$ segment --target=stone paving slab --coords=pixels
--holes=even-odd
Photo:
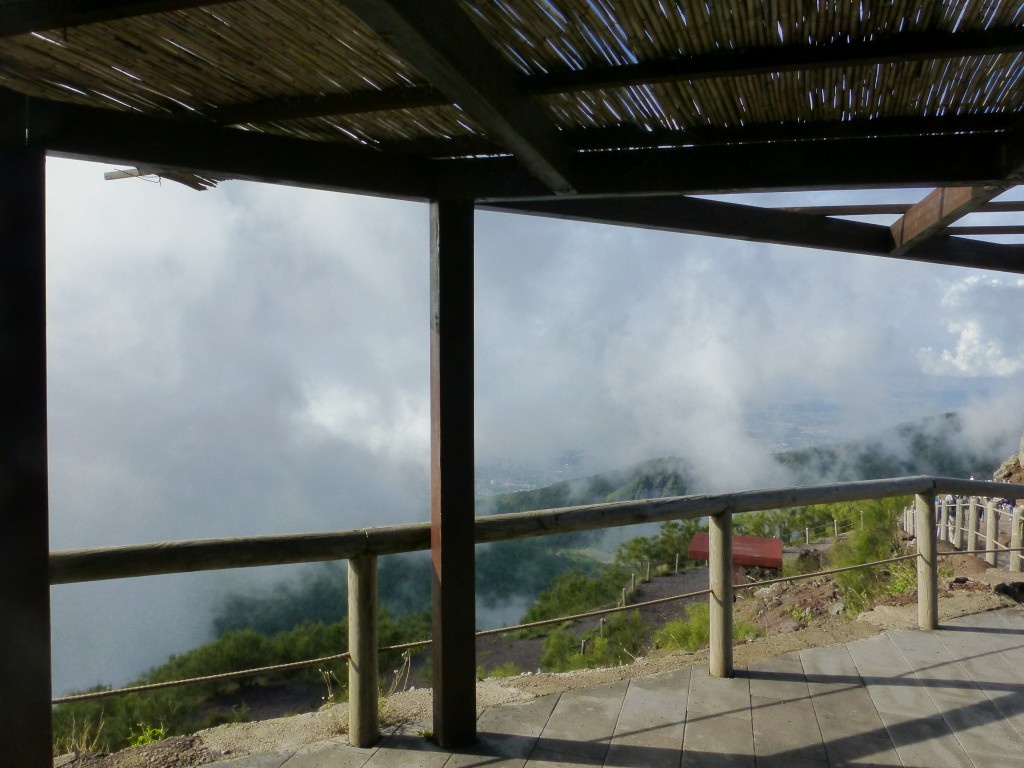
[[[478,721],[479,743],[453,753],[439,748],[422,735],[428,725],[400,727],[373,749],[355,749],[338,740],[301,750],[236,758],[215,763],[216,768],[576,768],[583,766],[662,768],[837,768],[841,766],[912,766],[916,768],[1000,767],[1024,764],[1024,609],[1012,608],[948,621],[936,632],[895,630],[864,640],[823,648],[813,648],[738,668],[733,679],[710,678],[706,667],[695,667],[536,699],[484,711]]]

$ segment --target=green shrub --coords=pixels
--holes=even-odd
[[[710,641],[710,610],[707,602],[698,602],[687,607],[683,618],[668,622],[654,633],[653,640],[656,647],[667,650],[697,651],[708,646]],[[733,629],[734,642],[744,642],[757,636],[759,631],[752,623],[734,620]]]
[[[477,679],[483,679],[488,677],[495,678],[504,678],[516,676],[520,674],[520,670],[514,662],[509,661],[498,665],[489,671],[482,665],[478,666],[476,672]]]
[[[831,558],[835,566],[844,567],[887,559],[897,553],[897,532],[896,521],[901,511],[909,502],[905,497],[857,502],[857,524],[846,538],[836,543],[831,550]],[[844,599],[852,615],[870,608],[874,599],[886,589],[892,570],[892,566],[876,566],[836,574],[836,582],[844,594]]]
[[[542,593],[522,618],[523,623],[551,619],[588,612],[602,606],[614,604],[621,598],[622,588],[629,584],[630,574],[625,569],[615,566],[599,566],[589,573],[579,570],[570,571],[557,577],[550,588]],[[550,631],[548,627],[523,630],[523,636],[540,636]]]
[[[540,664],[545,671],[558,672],[579,669],[618,666],[632,661],[642,653],[645,629],[637,610],[613,614],[602,630],[596,629],[577,635],[569,624],[562,625],[546,638]],[[584,652],[580,653],[582,645]]]
[[[167,737],[166,728],[162,722],[158,728],[141,722],[137,724],[139,730],[132,729],[129,736],[129,745],[133,747],[143,746],[157,742]]]

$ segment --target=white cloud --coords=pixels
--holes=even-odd
[[[1018,279],[970,276],[951,285],[942,298],[942,306],[948,319],[947,332],[957,338],[953,348],[936,349],[929,346],[921,349],[919,354],[923,370],[932,375],[950,374],[971,377],[1009,377],[1024,371],[1024,334],[1022,334],[1021,309],[1024,305],[1024,280]]]
[[[428,219],[425,205],[234,182],[206,192],[136,181],[103,182],[100,165],[51,160],[48,170],[48,300],[51,532],[55,549],[184,538],[327,530],[425,519],[429,505]],[[475,404],[478,459],[547,462],[567,450],[584,450],[594,471],[671,453],[691,458],[715,486],[733,488],[772,480],[767,444],[798,430],[831,439],[975,403],[983,415],[987,382],[957,376],[958,347],[946,348],[950,326],[976,324],[979,350],[999,347],[973,364],[991,371],[1020,359],[1020,283],[915,263],[480,212],[477,221]],[[176,596],[165,597],[157,618],[88,604],[123,592],[95,585],[61,601],[55,616],[55,652],[74,660],[76,646],[102,649],[105,639],[130,635],[144,640],[133,671],[202,636],[204,615]],[[62,658],[57,687],[127,676],[120,651],[75,678],[76,665]],[[145,580],[142,594],[157,596],[181,583]],[[918,352],[928,347],[935,365],[924,374]]]

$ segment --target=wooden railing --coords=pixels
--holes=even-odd
[[[475,520],[475,541],[481,543],[683,519],[708,518],[710,546],[710,673],[720,677],[732,676],[732,607],[734,586],[731,581],[732,515],[743,512],[915,495],[912,528],[917,531],[918,618],[921,629],[937,628],[936,496],[946,494],[1024,498],[1024,485],[920,476],[903,478],[600,504],[482,517]],[[50,584],[62,584],[151,575],[345,559],[349,564],[349,739],[354,746],[369,746],[378,739],[378,696],[376,571],[377,556],[429,549],[431,528],[425,523],[328,533],[188,541],[55,552],[50,555]]]
[[[1005,564],[1011,572],[1021,572],[1024,561],[1022,527],[1024,507],[1012,500],[1006,492],[998,497],[960,496],[945,495],[935,498],[936,514],[936,535],[938,540],[947,542],[956,550],[964,554],[983,555],[988,564],[995,567]],[[901,526],[909,533],[915,533],[915,518],[905,509]],[[1009,543],[1005,544],[999,541],[999,534],[1008,531]],[[997,487],[1001,492],[1013,487],[997,483]],[[978,548],[979,541],[984,542],[984,547]],[[1002,559],[1003,554],[1007,559],[1004,563]]]

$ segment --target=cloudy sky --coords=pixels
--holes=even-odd
[[[176,539],[344,529],[374,523],[418,521],[428,518],[428,209],[424,205],[236,182],[200,193],[170,182],[102,179],[107,166],[51,159],[48,165],[48,316],[52,548],[62,549]],[[1024,430],[1024,279],[1017,276],[831,253],[480,212],[476,218],[476,421],[478,462],[551,466],[564,451],[583,451],[585,471],[593,472],[663,455],[688,456],[712,488],[735,489],[781,482],[768,456],[772,445],[841,439],[956,408],[973,415],[972,435]],[[223,590],[268,577],[268,569],[59,587],[53,589],[55,690],[101,683],[117,683],[209,637],[209,612]],[[924,190],[864,195],[864,200],[918,200]],[[820,193],[821,204],[849,197]]]

